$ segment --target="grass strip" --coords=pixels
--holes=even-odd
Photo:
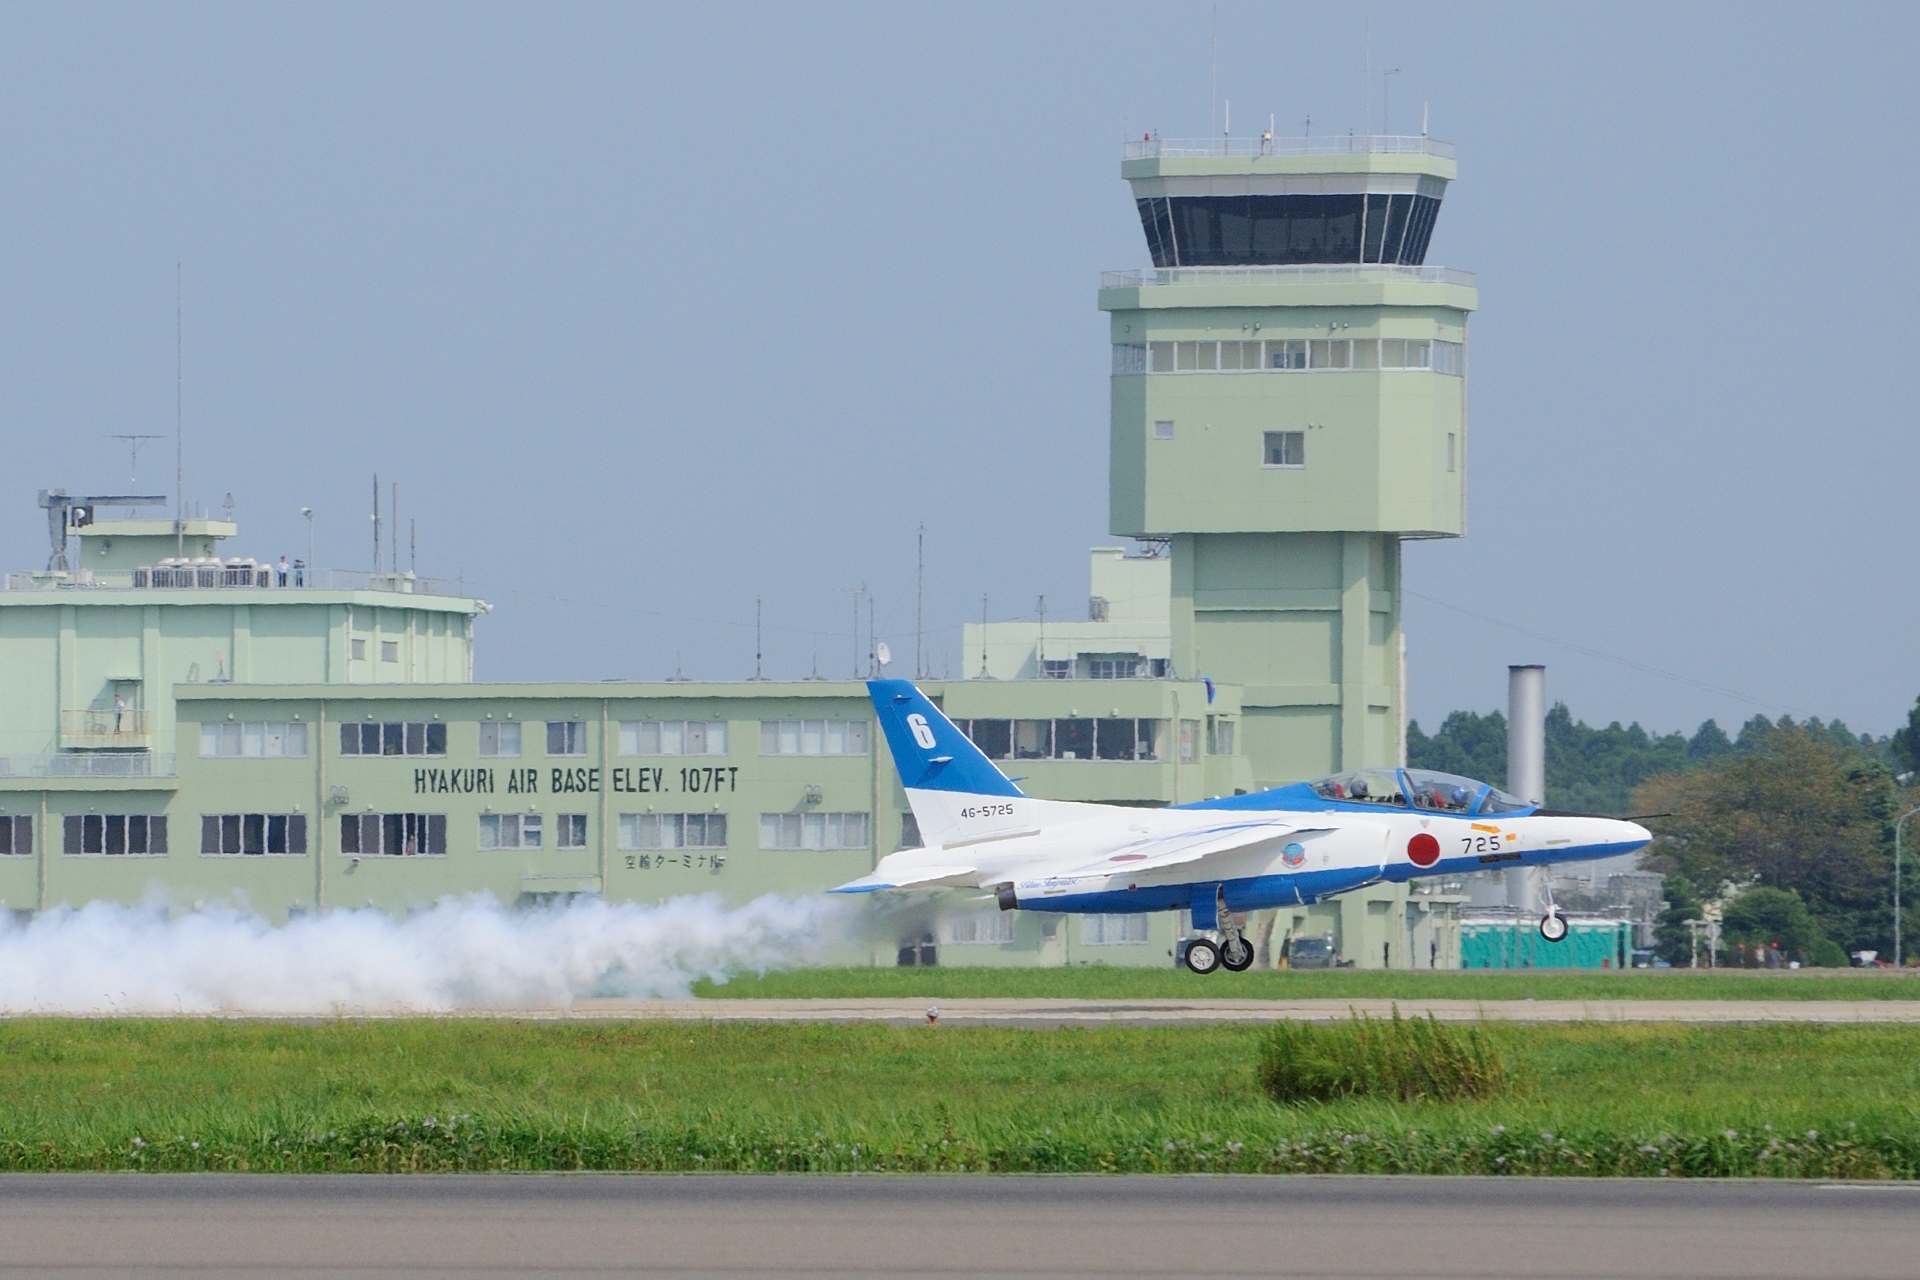
[[[1483,1026],[1488,1051],[1511,1063],[1520,1084],[1498,1097],[1449,1101],[1360,1098],[1281,1106],[1262,1095],[1257,1072],[1263,1027],[1030,1030],[983,1028],[413,1020],[313,1023],[27,1019],[0,1024],[0,1170],[471,1171],[621,1170],[704,1171],[1398,1172],[1913,1178],[1920,1174],[1920,1034],[1899,1026]]]
[[[1617,972],[1560,972],[1535,970],[1460,972],[1327,970],[1269,971],[1201,976],[1169,967],[1133,968],[1094,965],[1048,968],[945,967],[928,969],[884,967],[794,970],[739,976],[724,982],[700,981],[693,990],[702,998],[890,998],[933,999],[1043,997],[1087,999],[1216,998],[1288,1000],[1305,998],[1641,1000],[1920,1000],[1920,973],[1841,971],[1646,970]]]

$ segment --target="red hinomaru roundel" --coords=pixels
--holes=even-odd
[[[1440,859],[1441,847],[1437,839],[1431,834],[1423,832],[1414,835],[1410,840],[1407,847],[1407,855],[1410,861],[1421,867],[1431,867]]]

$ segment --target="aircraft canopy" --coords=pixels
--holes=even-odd
[[[1458,814],[1494,814],[1524,811],[1535,807],[1482,781],[1430,770],[1371,768],[1334,775],[1310,784],[1315,792],[1326,799],[1350,803],[1419,809]]]

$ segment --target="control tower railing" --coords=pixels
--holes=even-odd
[[[1269,138],[1261,137],[1182,139],[1148,138],[1124,142],[1124,160],[1161,158],[1295,156],[1386,154],[1430,155],[1452,160],[1456,151],[1451,143],[1420,135],[1329,135],[1318,137]]]
[[[1475,273],[1438,266],[1377,264],[1309,264],[1301,265],[1248,265],[1197,267],[1152,268],[1102,272],[1101,288],[1132,288],[1188,285],[1317,283],[1433,283],[1476,287]]]

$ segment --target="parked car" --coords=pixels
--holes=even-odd
[[[1320,937],[1294,937],[1287,942],[1285,951],[1288,967],[1296,969],[1327,969],[1341,967],[1340,960],[1331,934]]]

